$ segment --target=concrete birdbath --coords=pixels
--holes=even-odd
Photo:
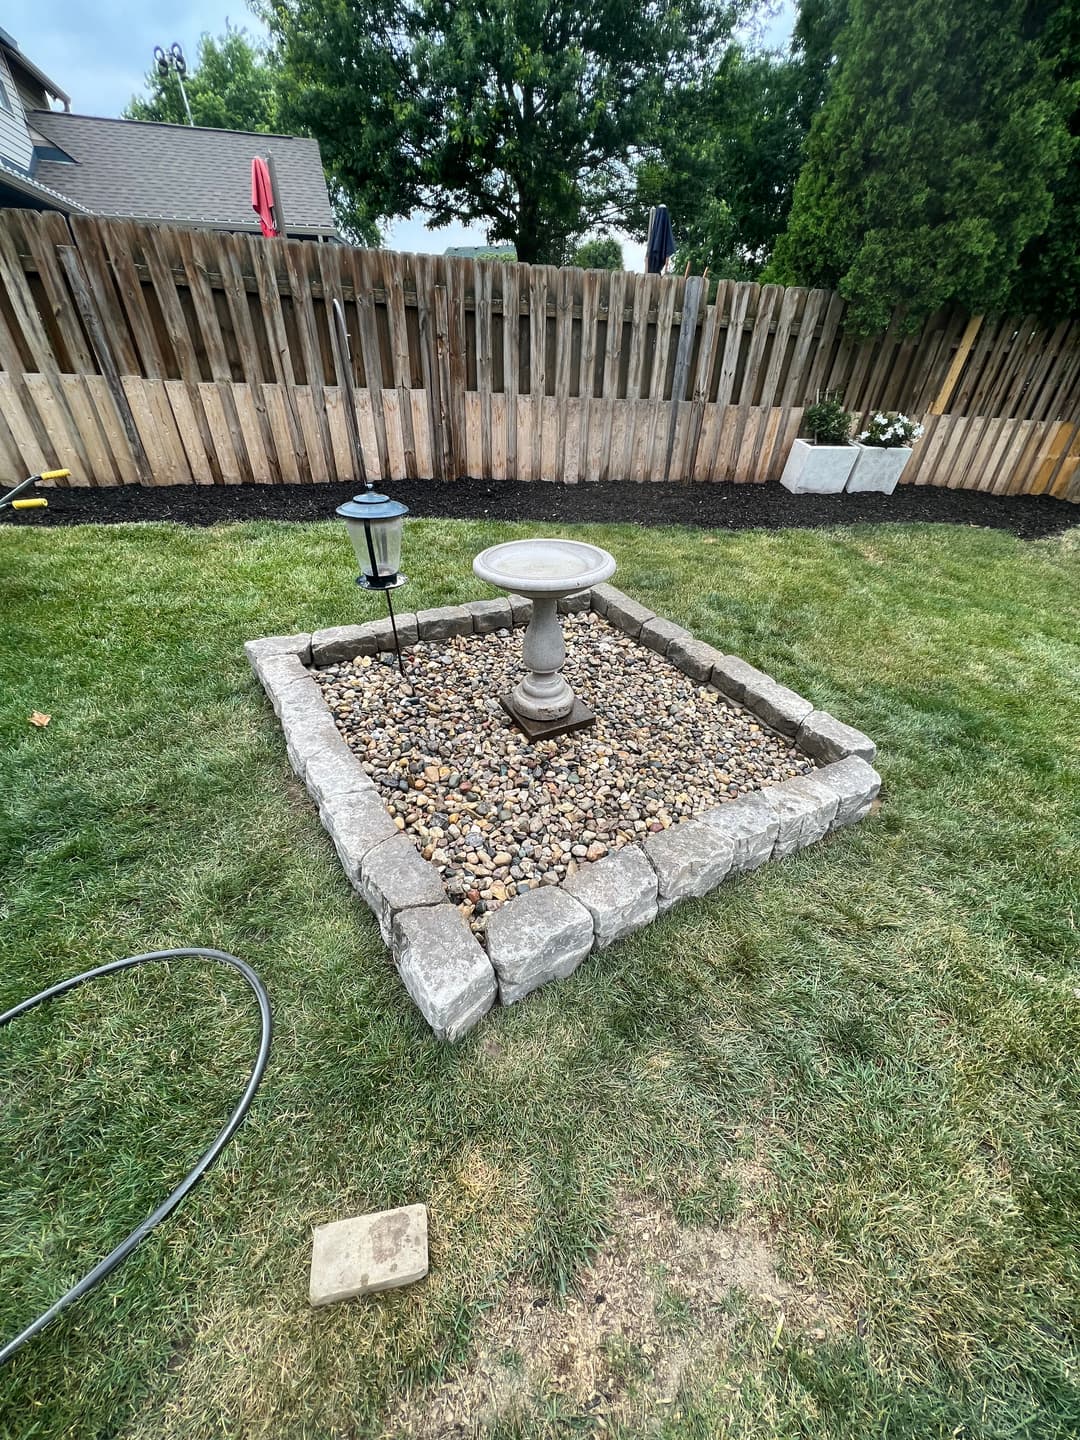
[[[559,599],[607,580],[616,572],[616,560],[604,549],[584,542],[554,538],[537,538],[496,544],[474,558],[474,573],[489,584],[532,601],[532,616],[524,637],[522,656],[527,673],[511,693],[500,697],[500,702],[529,739],[536,740],[583,728],[594,722],[594,714],[577,698],[561,672],[567,658],[557,607]]]

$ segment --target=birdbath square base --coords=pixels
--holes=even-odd
[[[567,715],[551,720],[538,720],[519,714],[514,708],[512,692],[498,697],[500,704],[514,723],[530,741],[535,742],[560,736],[588,728],[595,723],[595,713],[575,695],[572,709]]]

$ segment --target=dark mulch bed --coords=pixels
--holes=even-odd
[[[882,522],[967,524],[1008,530],[1024,540],[1054,535],[1080,522],[1080,507],[1046,497],[999,496],[927,487],[901,487],[891,496],[861,494],[830,496],[794,496],[777,484],[584,484],[569,486],[544,483],[462,481],[451,482],[396,482],[388,488],[418,516],[556,523],[627,523],[733,529],[805,527],[815,528]],[[231,521],[266,520],[314,521],[327,518],[358,486],[338,485],[266,485],[48,490],[49,508],[19,512],[0,510],[0,523],[38,525],[170,521],[202,527]]]

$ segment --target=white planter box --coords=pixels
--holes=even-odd
[[[780,483],[793,493],[837,493],[843,490],[857,458],[859,448],[852,444],[836,445],[817,445],[802,439],[796,439],[789,454]]]
[[[857,458],[847,483],[848,492],[872,492],[892,493],[912,452],[911,447],[897,447],[887,448],[864,445],[856,443]]]

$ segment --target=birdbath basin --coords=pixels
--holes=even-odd
[[[540,738],[580,728],[591,723],[594,716],[575,695],[561,672],[567,656],[556,605],[561,598],[609,579],[617,569],[615,559],[604,549],[584,542],[555,538],[539,538],[508,542],[489,547],[474,558],[473,572],[491,585],[532,600],[532,616],[525,633],[522,655],[527,674],[509,695],[499,697],[502,705],[530,738]]]

